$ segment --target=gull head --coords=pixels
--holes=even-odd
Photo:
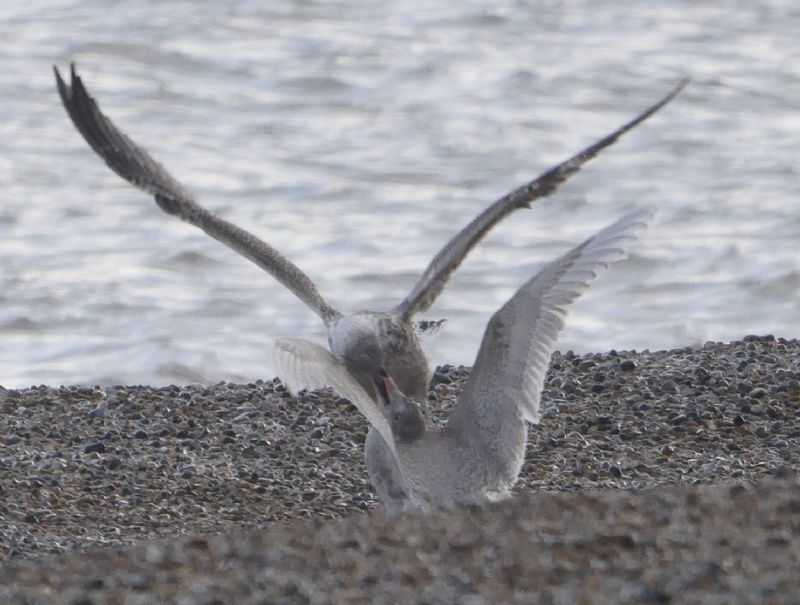
[[[329,328],[329,345],[332,353],[343,362],[350,369],[363,374],[371,381],[377,380],[380,376],[380,371],[382,359],[380,342],[374,324],[369,317],[356,315],[343,317]]]
[[[385,371],[381,369],[382,380],[375,382],[383,402],[388,409],[388,415],[393,436],[400,442],[411,442],[420,438],[425,432],[426,425],[421,405],[411,398],[402,393],[397,387],[392,379]]]

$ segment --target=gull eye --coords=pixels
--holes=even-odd
[[[400,419],[400,414],[398,413],[397,412],[394,416],[395,420],[399,421]]]

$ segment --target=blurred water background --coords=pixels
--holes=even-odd
[[[575,305],[559,344],[560,350],[659,349],[741,338],[750,333],[800,337],[800,4],[793,0],[687,1],[512,1],[443,3],[432,9],[429,2],[315,1],[5,0],[0,18],[0,385],[143,383],[154,385],[272,378],[271,344],[277,334],[322,336],[321,321],[267,274],[194,228],[162,213],[151,200],[109,171],[74,130],[56,95],[51,67],[75,61],[104,110],[216,213],[253,231],[291,258],[312,277],[331,304],[342,309],[389,307],[402,299],[438,248],[485,205],[621,124],[669,90],[684,75],[694,80],[670,106],[597,158],[553,196],[502,223],[468,259],[426,317],[450,320],[429,344],[432,363],[472,363],[488,316],[537,268],[621,214],[646,203],[659,209],[657,220],[628,262],[615,266]]]

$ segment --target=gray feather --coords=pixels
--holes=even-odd
[[[373,427],[378,431],[391,452],[395,454],[394,441],[389,424],[378,404],[368,395],[346,367],[324,347],[296,337],[281,337],[276,340],[273,353],[276,364],[280,366],[289,380],[306,388],[313,385],[322,386],[329,386],[338,394],[348,399],[366,418]]]
[[[271,246],[254,235],[216,216],[197,204],[191,194],[142,148],[137,145],[102,113],[72,65],[71,70],[71,85],[67,85],[54,66],[57,86],[62,102],[76,128],[90,146],[114,172],[135,186],[152,195],[161,209],[198,227],[211,236],[244,256],[266,271],[291,291],[327,323],[342,315],[327,304],[309,277]]]
[[[688,80],[684,79],[667,95],[634,118],[619,128],[564,162],[550,169],[532,181],[516,189],[498,200],[480,214],[449,241],[433,259],[409,294],[393,311],[403,317],[410,317],[429,308],[441,292],[451,275],[460,265],[471,249],[499,222],[517,209],[530,207],[532,202],[550,195],[565,181],[601,151],[615,142],[623,135],[637,126],[671,101],[687,84]]]
[[[563,325],[569,305],[582,295],[594,279],[612,263],[625,258],[627,246],[636,239],[636,233],[645,227],[652,214],[648,209],[631,213],[596,234],[558,259],[547,265],[492,316],[486,329],[472,372],[448,423],[448,428],[470,434],[470,441],[503,438],[498,435],[492,436],[486,433],[491,427],[511,422],[516,418],[535,423],[539,420],[540,397],[555,341]]]

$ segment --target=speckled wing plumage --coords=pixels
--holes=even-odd
[[[568,306],[583,294],[595,277],[612,263],[626,257],[626,247],[636,239],[636,233],[645,227],[652,214],[648,209],[628,214],[545,267],[522,287],[510,300],[493,315],[487,326],[473,369],[448,423],[448,428],[461,432],[470,440],[481,443],[502,438],[501,434],[487,435],[485,426],[495,427],[523,420],[538,423],[540,398],[546,373],[556,338],[563,325]]]
[[[67,85],[56,67],[54,69],[58,90],[63,104],[76,128],[92,148],[114,172],[135,186],[153,195],[158,205],[166,212],[177,216],[201,229],[209,235],[241,254],[269,273],[297,296],[327,323],[341,314],[326,303],[309,277],[271,246],[252,234],[214,215],[196,203],[190,193],[145,151],[120,130],[102,112],[71,65],[71,85]]]
[[[472,248],[501,220],[517,209],[529,208],[533,201],[550,195],[565,181],[602,150],[615,142],[623,135],[641,123],[671,101],[688,84],[688,79],[684,79],[666,96],[630,121],[569,159],[545,172],[534,180],[514,190],[494,203],[480,214],[446,244],[430,263],[410,293],[393,311],[402,317],[408,318],[429,308],[446,284],[450,276],[458,267]]]
[[[329,386],[339,395],[348,399],[367,419],[372,426],[377,430],[396,459],[396,453],[391,429],[386,418],[376,402],[368,395],[346,367],[331,353],[323,347],[300,338],[292,337],[281,337],[276,340],[273,352],[275,362],[292,389],[292,383],[308,388]]]

